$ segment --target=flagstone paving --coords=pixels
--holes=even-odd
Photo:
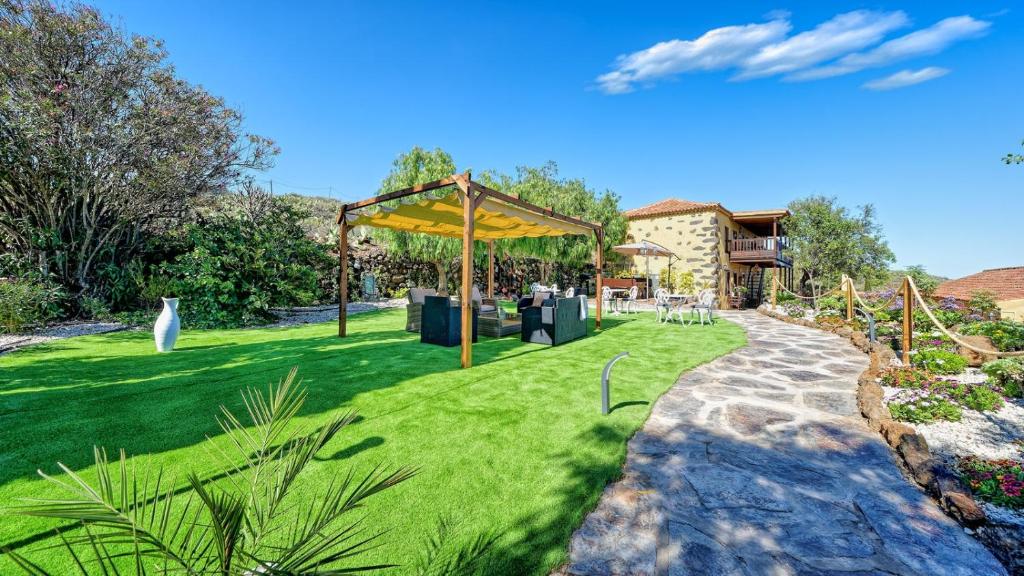
[[[684,375],[656,404],[643,429],[630,441],[623,479],[607,488],[601,501],[572,538],[566,574],[693,575],[827,574],[982,575],[1007,573],[992,555],[902,476],[882,439],[868,429],[857,412],[855,397],[858,376],[867,366],[867,357],[840,337],[818,330],[790,325],[750,311],[723,314],[746,329],[750,345]]]

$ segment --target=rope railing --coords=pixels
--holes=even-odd
[[[931,322],[944,334],[960,346],[982,354],[991,355],[998,357],[1019,357],[1024,356],[1024,351],[993,351],[980,348],[967,343],[962,340],[940,323],[928,306],[921,294],[913,278],[907,277],[908,284],[916,300]],[[905,298],[905,307],[908,300],[909,299]]]
[[[843,290],[842,286],[829,292],[816,296],[803,296],[792,291],[785,287],[777,278],[773,277],[773,282],[777,288],[780,288],[784,291],[797,298],[804,300],[814,300],[827,297],[838,294],[841,294]]]
[[[797,294],[784,286],[777,278],[773,278],[774,285],[795,297],[806,300],[813,300],[845,292],[847,300],[847,320],[853,320],[853,309],[851,302],[855,299],[867,312],[876,313],[888,307],[902,296],[903,300],[903,362],[909,364],[909,354],[912,342],[913,326],[913,304],[915,300],[930,321],[943,334],[959,346],[977,353],[998,358],[1013,357],[1024,357],[1024,351],[1003,351],[980,348],[967,342],[939,321],[920,292],[912,277],[908,276],[904,278],[902,289],[897,291],[884,303],[870,307],[856,288],[852,279],[844,274],[838,288],[816,297],[808,297]],[[775,308],[776,303],[773,295],[772,307]]]

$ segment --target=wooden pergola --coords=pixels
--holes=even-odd
[[[469,171],[435,181],[417,185],[342,206],[336,219],[339,226],[339,299],[338,336],[346,337],[348,276],[347,264],[348,242],[347,235],[351,227],[363,225],[444,236],[462,238],[461,329],[461,364],[464,369],[472,366],[472,321],[473,249],[475,240],[487,241],[489,259],[487,279],[487,297],[493,297],[494,263],[494,240],[512,238],[594,234],[597,242],[596,259],[596,326],[600,330],[602,309],[601,303],[604,233],[601,225],[558,213],[489,188],[471,179]],[[455,186],[455,191],[448,194],[439,193],[442,189]],[[397,206],[386,202],[400,200]]]

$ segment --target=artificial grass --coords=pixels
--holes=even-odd
[[[654,401],[686,370],[745,344],[742,329],[723,320],[712,326],[659,325],[650,314],[606,317],[603,330],[583,339],[554,348],[520,342],[517,337],[483,338],[474,347],[474,368],[459,370],[459,349],[419,344],[418,335],[404,332],[404,309],[350,316],[348,339],[338,339],[333,322],[292,328],[184,332],[173,354],[156,354],[149,333],[126,332],[60,341],[0,357],[0,424],[4,444],[0,456],[0,507],[16,504],[18,498],[57,494],[34,473],[38,467],[52,474],[57,460],[92,477],[92,445],[122,448],[148,466],[162,465],[183,482],[186,470],[216,473],[214,460],[202,443],[220,433],[214,418],[221,403],[244,414],[238,390],[279,380],[294,365],[310,394],[299,423],[315,426],[334,410],[357,410],[361,417],[337,437],[301,480],[311,491],[354,467],[363,473],[380,462],[419,467],[416,477],[369,500],[365,525],[371,531],[388,530],[381,546],[358,560],[399,563],[405,567],[388,573],[407,573],[440,519],[449,520],[464,541],[492,531],[502,534],[491,557],[494,574],[545,574],[565,560],[570,535],[597,501],[605,485],[619,475],[628,438],[643,424]],[[27,545],[27,552],[49,543],[53,521],[6,515],[0,523],[0,545]],[[631,354],[614,368],[611,415],[600,414],[600,374],[605,362],[622,350]],[[29,556],[55,568],[71,567],[61,551],[36,551]],[[12,568],[0,557],[0,573]]]

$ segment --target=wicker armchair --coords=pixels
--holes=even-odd
[[[409,301],[406,307],[407,313],[407,320],[406,331],[413,332],[419,332],[421,327],[422,312],[425,296],[437,296],[437,290],[415,287],[409,289],[407,296]]]
[[[585,315],[581,318],[582,298],[549,298],[542,301],[541,305],[524,307],[521,314],[522,330],[521,341],[544,344],[557,345],[587,336],[588,322]]]

